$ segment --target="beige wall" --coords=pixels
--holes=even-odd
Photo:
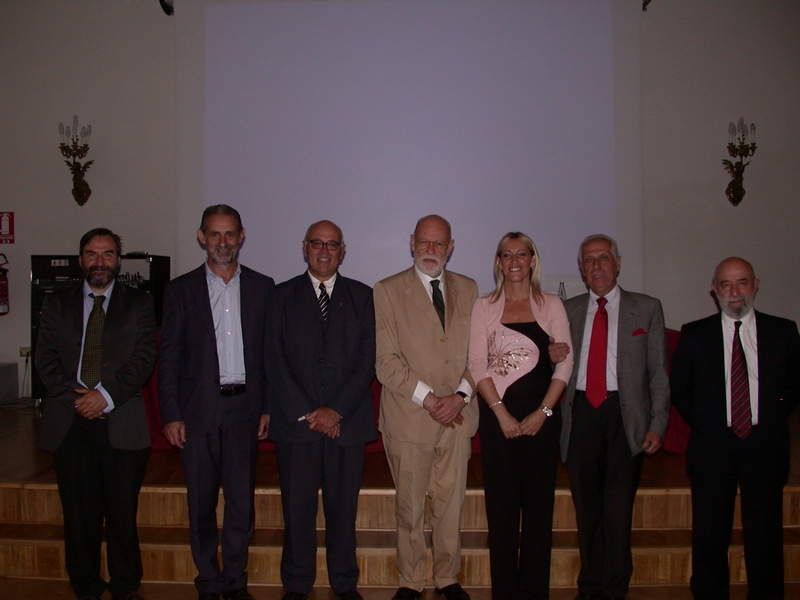
[[[793,256],[800,243],[800,2],[796,0],[771,0],[765,3],[748,0],[653,0],[643,15],[643,140],[646,291],[662,299],[668,326],[678,328],[683,323],[709,314],[715,309],[708,290],[715,265],[728,255],[739,255],[752,261],[761,284],[757,305],[761,310],[798,320],[800,316],[800,276]],[[727,200],[723,192],[730,179],[720,164],[726,153],[728,123],[741,117],[756,124],[758,149],[745,173],[746,198],[735,208]]]
[[[668,326],[675,327],[715,310],[707,289],[714,265],[727,255],[738,254],[752,260],[763,283],[757,306],[766,311],[800,320],[798,275],[792,259],[800,237],[800,35],[800,3],[795,0],[654,0],[642,17],[642,39],[645,291],[663,299]],[[48,253],[75,253],[78,237],[92,226],[107,226],[122,234],[127,249],[174,256],[176,223],[175,72],[174,19],[165,15],[155,0],[7,0],[0,3],[0,106],[2,143],[0,211],[15,211],[17,243],[0,247],[11,262],[11,314],[0,318],[0,362],[19,362],[18,347],[29,345],[29,255]],[[86,176],[94,192],[86,206],[79,208],[70,195],[71,177],[58,151],[57,122],[70,122],[74,113],[93,128],[90,156],[97,161]],[[741,116],[757,123],[759,149],[745,176],[746,198],[737,209],[723,196],[728,179],[719,161],[726,156],[727,124]]]
[[[175,255],[175,78],[174,19],[165,15],[155,0],[36,0],[4,0],[0,5],[0,134],[2,146],[0,211],[14,211],[16,223],[16,244],[0,246],[10,263],[10,314],[0,318],[0,362],[24,362],[18,355],[18,348],[30,345],[30,254],[77,253],[78,238],[91,227],[106,226],[122,235],[125,250],[146,250],[153,254]],[[96,161],[86,175],[93,192],[87,204],[80,208],[71,197],[71,176],[58,149],[58,122],[69,123],[76,112],[82,124],[92,124],[93,130],[88,158]]]

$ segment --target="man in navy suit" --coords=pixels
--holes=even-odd
[[[202,600],[252,600],[246,588],[248,548],[254,528],[254,492],[258,439],[266,439],[269,424],[268,369],[265,346],[269,333],[274,287],[272,279],[239,264],[237,255],[246,235],[238,212],[225,204],[207,207],[196,235],[209,256],[202,266],[170,282],[165,289],[159,367],[159,392],[164,433],[170,443],[181,449],[181,458],[187,486],[192,554],[199,573],[194,582]],[[217,559],[218,535],[216,512],[220,484],[224,492],[225,502],[222,536],[222,569]]]
[[[790,451],[788,416],[800,401],[800,338],[795,322],[752,310],[759,283],[749,262],[732,256],[718,264],[711,284],[722,313],[684,325],[672,361],[672,399],[691,428],[687,464],[692,489],[693,535],[691,589],[695,599],[728,599],[730,584],[728,557],[737,487],[741,488],[741,511],[749,598],[784,598],[784,568],[782,518],[783,488],[788,480]]]
[[[305,600],[313,586],[316,574],[316,522],[318,491],[321,486],[326,526],[326,552],[329,582],[338,600],[362,600],[356,589],[359,573],[356,557],[355,523],[363,464],[365,443],[377,437],[370,385],[374,377],[375,353],[375,321],[371,287],[337,273],[346,248],[341,229],[330,221],[321,221],[310,226],[303,241],[303,253],[309,266],[306,272],[276,287],[277,315],[274,336],[277,359],[273,388],[275,394],[271,416],[270,438],[276,442],[276,447],[285,527],[281,577],[286,593],[283,600]]]
[[[99,600],[107,587],[115,600],[142,600],[137,591],[143,574],[136,522],[139,494],[146,468],[150,445],[149,428],[141,389],[154,369],[156,352],[156,324],[152,296],[115,281],[120,270],[121,238],[107,229],[92,229],[81,238],[79,262],[86,281],[66,292],[48,295],[43,306],[35,362],[47,390],[41,432],[41,448],[52,452],[63,512],[66,568],[74,592],[83,600]],[[110,579],[107,586],[100,573],[104,520],[106,532],[107,560]]]

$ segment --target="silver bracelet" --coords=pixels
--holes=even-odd
[[[489,405],[489,408],[492,408],[498,405],[503,404],[503,402],[504,401],[500,400],[494,403]]]

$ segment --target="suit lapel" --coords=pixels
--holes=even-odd
[[[708,356],[706,357],[709,362],[709,371],[717,374],[716,378],[719,386],[717,396],[726,401],[727,395],[726,389],[725,366],[726,359],[724,345],[724,339],[725,331],[722,322],[722,313],[720,312],[715,319],[711,320],[707,337],[709,346],[707,348]]]
[[[624,360],[629,351],[629,346],[635,326],[637,313],[635,303],[629,295],[620,287],[620,301],[618,327],[617,336],[617,352],[618,374],[619,372],[619,363]]]
[[[113,290],[105,305],[105,314],[103,331],[105,336],[106,331],[111,330],[124,323],[118,323],[119,319],[124,317],[124,312],[120,311],[124,301],[124,295],[126,291],[125,284],[116,281]]]
[[[83,340],[83,309],[84,311],[83,282],[79,287],[69,296],[64,308],[67,314],[71,316],[70,322],[72,329],[71,338],[77,341],[74,347],[74,355],[71,363],[76,371],[80,360],[80,356]]]
[[[322,324],[323,321],[318,298],[319,290],[315,289],[308,273],[305,273],[302,277],[296,290],[296,298],[299,306],[316,322]],[[342,277],[338,277],[329,304],[329,312],[333,310],[333,306],[334,302],[333,295],[338,296],[339,285]]]
[[[193,300],[196,304],[197,314],[200,318],[199,326],[203,328],[212,338],[216,345],[216,339],[213,318],[211,310],[205,266],[201,264],[201,267],[195,271],[196,275],[192,279],[191,289]]]
[[[406,285],[406,296],[420,309],[420,314],[440,327],[441,325],[438,315],[426,290],[413,265],[406,273],[405,281]],[[445,293],[448,295],[447,306],[449,306],[449,301],[450,291],[448,288]],[[446,307],[446,312],[450,312]],[[446,321],[448,317],[446,313]]]
[[[446,306],[445,315],[446,331],[450,330],[452,320],[457,311],[458,288],[453,277],[445,270],[442,275],[442,280],[444,281],[446,300],[445,299]]]
[[[344,277],[340,274],[338,274],[334,288],[330,297],[329,314],[335,314],[343,307],[343,298],[349,294],[348,287]],[[319,305],[318,300],[317,302],[317,308]],[[318,307],[318,312],[321,314]],[[317,291],[317,297],[318,295],[318,289]]]
[[[574,363],[576,366],[574,370],[577,375],[577,367],[580,363],[584,331],[588,308],[589,294],[586,293],[583,300],[572,305],[568,318],[570,324],[573,343]]]

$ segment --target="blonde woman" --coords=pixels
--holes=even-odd
[[[569,326],[565,310],[559,298],[540,289],[541,266],[535,245],[527,235],[511,231],[500,240],[495,257],[496,291],[477,300],[472,311],[469,367],[482,398],[480,422],[485,497],[488,525],[493,600],[546,599],[549,593],[550,560],[555,482],[561,424],[559,401],[572,371],[572,352],[553,369],[548,356],[549,338],[571,344]]]

